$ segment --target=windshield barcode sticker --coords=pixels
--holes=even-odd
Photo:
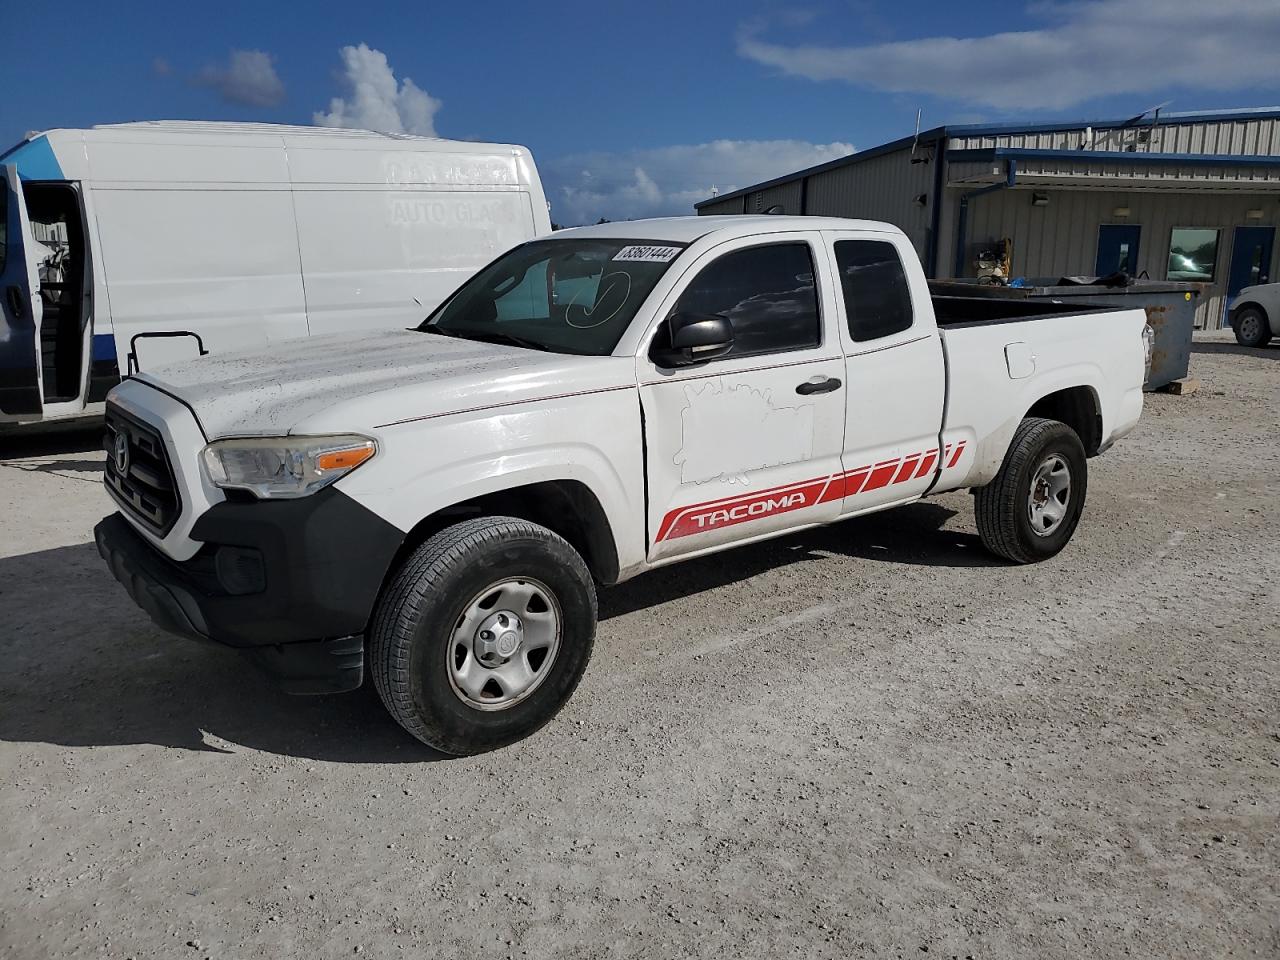
[[[616,261],[647,262],[657,262],[664,263],[669,262],[679,254],[682,248],[670,246],[630,245],[621,249],[612,259]]]

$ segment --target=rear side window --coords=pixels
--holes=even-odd
[[[724,255],[702,270],[680,297],[676,312],[703,314],[720,314],[729,318],[733,326],[734,346],[729,356],[746,356],[815,347],[820,343],[820,322],[813,261],[809,245],[805,243],[786,243],[744,249]]]
[[[896,248],[889,242],[866,240],[845,240],[835,242],[836,261],[840,277],[850,332],[853,340],[859,342],[877,339],[909,329],[913,323],[913,312],[905,273]]]

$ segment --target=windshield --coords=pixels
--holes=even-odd
[[[533,241],[516,248],[481,271],[420,326],[418,330],[564,353],[602,356],[612,352],[641,305],[684,245],[665,241],[566,238]]]

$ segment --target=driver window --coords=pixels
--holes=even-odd
[[[724,255],[702,270],[680,297],[676,312],[699,314],[721,314],[732,322],[734,338],[733,350],[724,357],[735,357],[782,352],[817,347],[820,342],[820,321],[812,255],[808,243],[794,242],[748,248]]]

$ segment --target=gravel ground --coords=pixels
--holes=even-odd
[[[1054,561],[1030,569],[999,565],[979,548],[968,497],[959,494],[659,572],[605,592],[597,653],[580,690],[557,720],[525,743],[479,758],[438,761],[397,728],[370,692],[301,700],[276,693],[231,652],[174,641],[150,626],[110,577],[91,544],[91,525],[109,510],[92,435],[6,443],[0,463],[0,931],[0,957],[692,957],[1238,957],[1280,955],[1280,508],[1271,486],[1280,470],[1280,347],[1246,352],[1212,334],[1196,344],[1192,372],[1204,385],[1194,397],[1151,396],[1139,430],[1091,465],[1089,504],[1073,544]]]

